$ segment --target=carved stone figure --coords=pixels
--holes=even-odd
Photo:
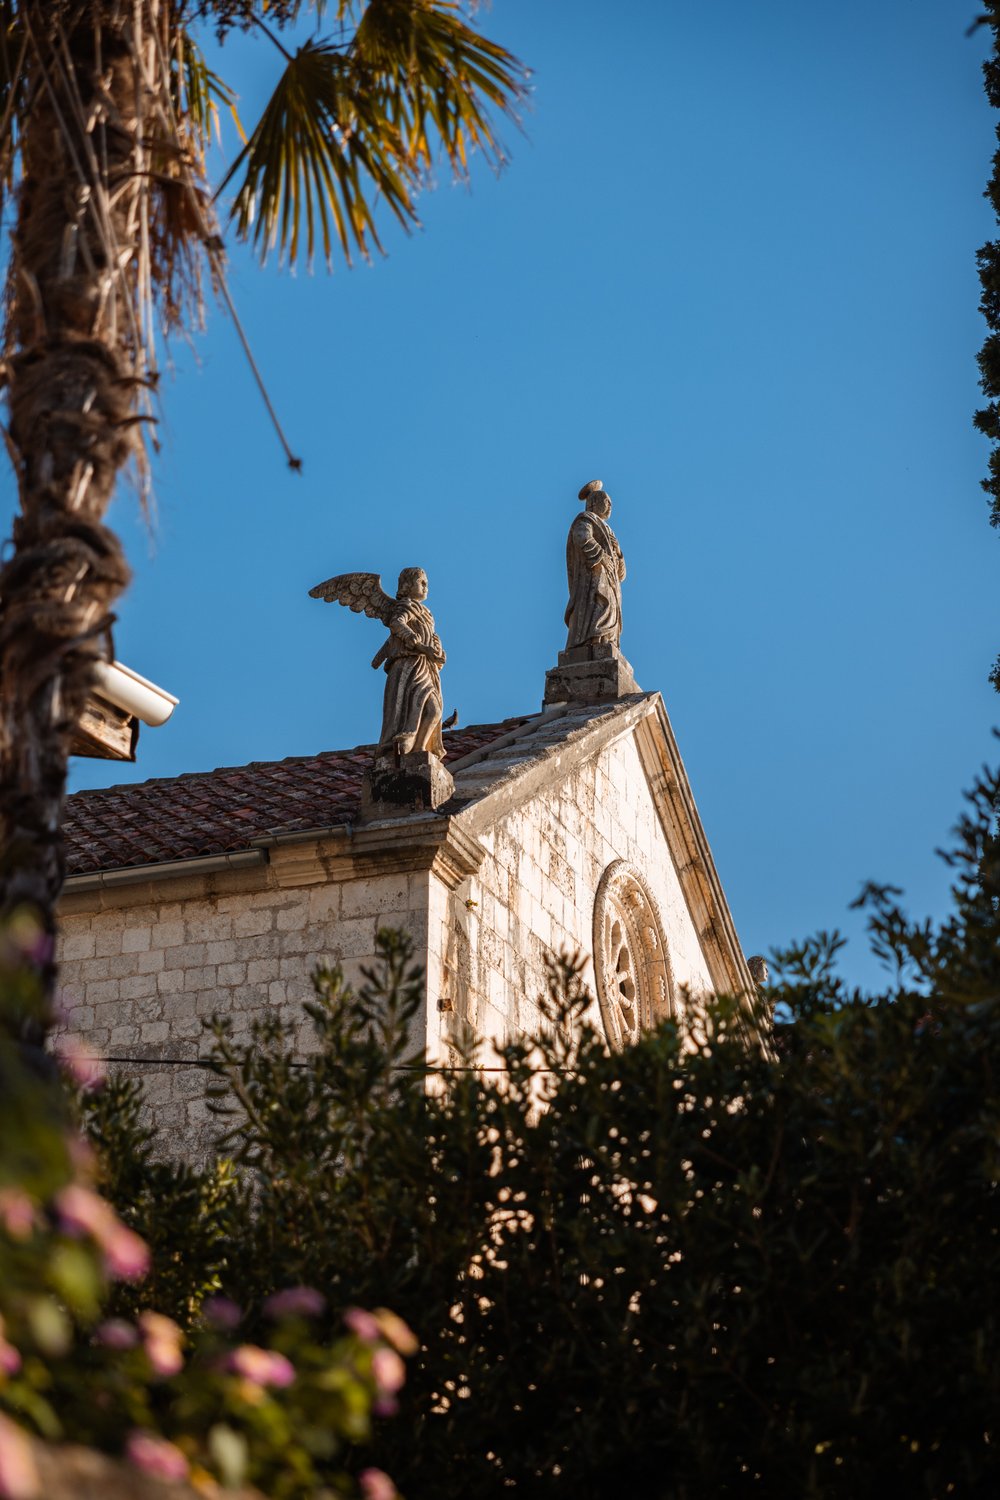
[[[578,498],[586,503],[586,511],[571,524],[566,550],[569,597],[564,619],[569,631],[566,648],[558,653],[558,664],[546,673],[544,707],[566,702],[596,703],[615,700],[639,691],[630,665],[621,653],[622,608],[621,588],[626,572],[622,551],[608,521],[612,502],[599,479],[584,485]]]
[[[751,977],[756,985],[761,986],[767,985],[769,978],[769,971],[766,959],[761,955],[753,955],[746,960]]]
[[[357,572],[338,575],[312,588],[309,596],[339,603],[383,622],[391,634],[372,660],[372,668],[385,667],[386,679],[383,706],[383,719],[376,760],[388,753],[401,756],[423,751],[440,759],[445,754],[441,731],[443,707],[439,673],[446,660],[431,612],[424,603],[428,591],[427,576],[421,568],[407,568],[400,572],[395,600],[382,590],[379,574]]]
[[[608,521],[611,511],[611,500],[599,479],[584,485],[578,498],[586,503],[586,512],[573,521],[567,541],[567,568],[569,595],[565,616],[568,632],[566,650],[601,644],[619,645],[622,627],[621,584],[627,574],[622,551]]]

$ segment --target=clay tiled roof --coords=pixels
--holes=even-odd
[[[359,806],[362,775],[371,758],[373,746],[367,746],[235,767],[77,793],[67,799],[65,823],[69,875],[245,850],[259,837],[352,822]],[[446,762],[454,762],[527,722],[523,717],[446,732]]]

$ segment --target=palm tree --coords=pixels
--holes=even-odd
[[[214,23],[221,41],[235,28],[258,30],[273,43],[280,72],[274,92],[217,191],[233,192],[229,218],[236,234],[267,255],[345,257],[381,249],[373,211],[376,202],[405,227],[415,221],[415,198],[438,148],[460,176],[477,147],[497,167],[504,160],[495,122],[524,96],[525,72],[512,54],[473,30],[458,0],[0,0],[0,169],[16,210],[10,249],[2,375],[10,417],[4,435],[20,493],[11,551],[0,571],[0,919],[25,911],[39,938],[32,950],[45,995],[54,981],[55,906],[65,873],[60,826],[69,739],[89,689],[94,664],[107,653],[113,603],[129,578],[121,546],[102,520],[122,470],[131,461],[142,486],[153,432],[158,346],[171,331],[200,320],[203,276],[226,298],[223,238],[205,164],[219,109],[234,106],[234,93],[208,66],[196,42],[196,23]],[[330,33],[293,47],[288,28],[310,15]]]

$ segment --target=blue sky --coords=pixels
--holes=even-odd
[[[232,289],[304,473],[286,470],[231,328],[219,308],[165,387],[156,520],[150,529],[124,491],[112,510],[136,572],[116,630],[119,657],[182,699],[168,726],[143,733],[137,767],[75,762],[73,788],[305,753],[371,740],[379,725],[381,680],[367,665],[382,636],[376,623],[307,599],[309,586],[337,571],[424,565],[448,659],[444,698],[466,724],[535,710],[563,637],[564,539],[583,481],[603,478],[628,564],[623,645],[642,687],[663,692],[745,950],[751,953],[833,925],[853,935],[842,962],[848,978],[875,985],[881,976],[848,904],[865,878],[900,883],[916,915],[944,910],[948,875],[937,860],[976,766],[994,753],[1000,702],[985,680],[999,645],[998,544],[978,482],[988,454],[971,426],[980,339],[974,250],[992,231],[983,191],[994,139],[978,70],[986,40],[964,36],[974,3],[849,0],[830,8],[783,1],[496,0],[480,23],[533,68],[532,103],[499,179],[477,164],[470,192],[442,176],[421,202],[422,229],[411,237],[387,229],[388,258],[335,275],[260,271],[246,252],[232,248]],[[229,43],[220,60],[251,118],[279,61],[259,39]]]

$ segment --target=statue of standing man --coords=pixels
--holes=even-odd
[[[627,574],[622,550],[609,523],[612,502],[599,479],[586,484],[578,495],[587,510],[573,521],[568,535],[566,552],[569,598],[564,617],[568,632],[566,647],[559,653],[557,666],[546,672],[545,707],[565,703],[599,703],[613,701],[640,692],[630,665],[621,653],[622,607],[621,584]]]
[[[593,480],[583,487],[578,498],[586,503],[586,511],[574,520],[567,539],[567,566],[569,597],[564,619],[568,629],[566,650],[602,644],[619,645],[622,627],[621,584],[627,573],[621,548],[609,523],[611,501],[600,480]]]

